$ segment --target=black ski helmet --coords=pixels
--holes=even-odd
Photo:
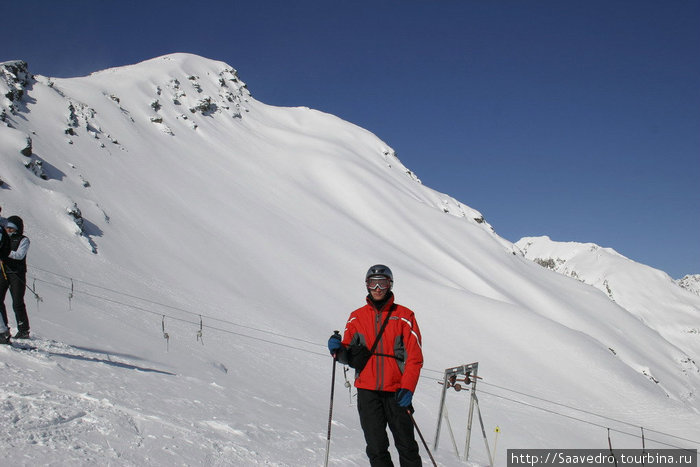
[[[382,276],[386,277],[393,283],[393,276],[392,272],[390,268],[381,264],[377,264],[371,267],[370,267],[366,274],[366,281],[372,276]]]

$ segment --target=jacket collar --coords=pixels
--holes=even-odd
[[[371,299],[371,295],[368,294],[366,298],[367,303],[375,310],[379,312],[384,312],[388,310],[394,303],[394,295],[391,290],[383,302],[378,302],[380,303],[375,302]]]

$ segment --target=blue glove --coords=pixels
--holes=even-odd
[[[336,332],[329,338],[328,343],[328,348],[331,354],[331,355],[335,355],[339,349],[340,350],[343,347],[341,342],[341,338],[340,334]]]
[[[412,402],[412,398],[413,394],[410,390],[404,388],[400,388],[395,395],[396,400],[399,406],[405,408],[410,406]]]

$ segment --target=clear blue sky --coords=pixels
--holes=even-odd
[[[225,62],[237,69],[256,99],[278,106],[305,106],[329,112],[374,132],[396,150],[401,160],[428,185],[480,210],[500,235],[514,242],[524,236],[549,235],[553,240],[591,242],[614,249],[632,259],[666,271],[675,278],[700,271],[700,0],[401,0],[343,1],[323,0],[267,1],[43,1],[3,3],[0,60],[22,59],[29,63],[31,73],[67,78],[175,52],[189,52]]]

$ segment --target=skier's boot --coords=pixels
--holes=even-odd
[[[9,345],[11,344],[10,339],[10,333],[9,329],[4,332],[0,334],[0,345]]]

